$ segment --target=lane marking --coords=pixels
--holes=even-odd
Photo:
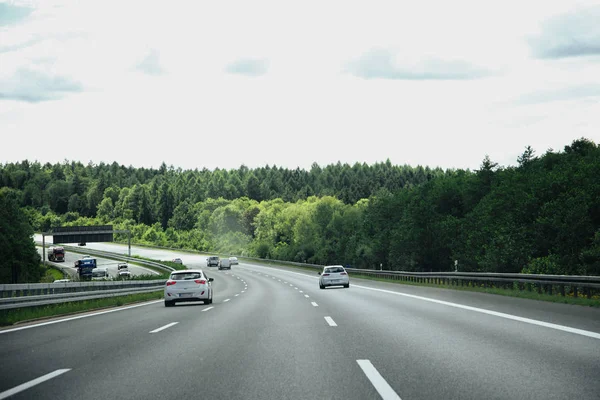
[[[168,324],[162,327],[161,327],[149,332],[150,333],[156,333],[169,328],[177,324],[179,322],[175,322]]]
[[[337,325],[331,317],[327,316],[324,317],[324,318],[331,327],[333,327],[337,326]]]
[[[222,302],[226,302],[230,301],[230,299],[226,299]]]
[[[299,293],[303,293],[302,289],[301,291],[300,289]]]
[[[305,298],[309,298],[309,295],[305,294],[304,296]]]
[[[298,290],[298,288],[296,287],[293,288],[296,290]]]
[[[311,302],[311,303],[314,307],[318,307],[318,304],[315,302]]]
[[[444,305],[448,306],[481,313],[534,325],[571,333],[596,339],[600,339],[600,333],[570,327],[546,322],[523,317],[519,317],[511,314],[502,313],[454,303],[403,293],[393,291],[362,286],[353,284],[353,287],[368,290],[378,291],[383,293],[387,293],[416,299]],[[278,270],[278,271],[310,278],[313,279],[320,279],[317,277],[313,277],[306,274],[283,270]],[[261,267],[265,269],[269,267]]]
[[[357,360],[358,364],[377,391],[383,400],[402,400],[398,395],[391,387],[372,364],[369,360]]]
[[[161,299],[161,300],[152,301],[147,303],[130,306],[109,310],[103,311],[82,315],[61,319],[31,325],[15,328],[3,330],[0,330],[0,334],[38,327],[69,321],[100,315],[126,310],[158,303],[165,301]]]
[[[424,297],[397,292],[386,290],[354,285],[354,287],[402,296],[430,302],[466,310],[490,315],[498,317],[544,327],[557,330],[576,334],[597,339],[600,339],[600,333],[593,332],[556,324],[541,321],[499,312],[473,307]]]
[[[241,293],[245,293],[245,289],[244,291],[241,291]]]
[[[214,308],[214,306],[212,306],[207,308],[206,308],[201,311],[202,312],[204,312]]]
[[[293,287],[293,285],[291,284],[288,285],[291,287]]]
[[[519,317],[514,315],[487,310],[469,306],[419,296],[382,289],[374,288],[353,284],[354,288],[377,291],[416,299],[444,305],[470,311],[477,312],[494,316],[507,319],[521,322],[575,334],[596,339],[600,339],[600,333],[570,327],[546,322],[523,317]],[[306,274],[283,270],[278,270],[278,271],[318,280],[320,278],[311,276]],[[258,268],[271,268],[269,267],[264,267],[258,266]]]
[[[4,399],[23,391],[44,382],[54,378],[67,372],[72,369],[60,369],[55,371],[35,379],[25,383],[17,386],[4,392],[0,393],[0,400]]]
[[[235,294],[235,297],[239,296],[241,294]]]

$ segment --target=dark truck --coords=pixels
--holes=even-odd
[[[64,262],[65,252],[63,247],[57,246],[53,246],[48,249],[48,260],[54,262]]]
[[[95,258],[83,258],[75,262],[75,267],[77,270],[78,275],[81,280],[91,279],[93,275],[93,271],[97,266],[97,262]]]

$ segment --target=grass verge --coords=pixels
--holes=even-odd
[[[70,302],[41,306],[20,308],[16,309],[0,310],[0,326],[9,326],[18,323],[34,321],[51,317],[62,316],[106,308],[115,307],[136,303],[159,299],[163,299],[163,290],[149,293],[143,293],[114,297],[99,299]]]

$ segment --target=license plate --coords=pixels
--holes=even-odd
[[[180,298],[185,297],[190,297],[193,295],[190,293],[180,293],[179,296]]]

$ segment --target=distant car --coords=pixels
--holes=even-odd
[[[218,268],[219,270],[226,269],[231,269],[231,264],[229,259],[222,259],[219,261]]]
[[[96,268],[92,270],[92,275],[91,279],[94,280],[109,280],[110,276],[107,268]]]
[[[229,257],[230,265],[238,265],[238,261],[237,257]]]
[[[171,260],[173,261],[171,262],[179,264],[183,264],[182,261],[182,259],[180,258],[175,258]]]
[[[164,290],[164,299],[165,307],[175,306],[176,302],[198,301],[202,301],[206,304],[211,304],[213,300],[213,293],[212,286],[213,278],[208,278],[201,269],[190,269],[189,270],[173,271],[166,283]]]
[[[128,269],[128,264],[126,263],[118,263],[118,269],[119,271],[123,269]]]
[[[340,265],[335,265],[331,266],[324,266],[323,271],[318,273],[320,275],[319,284],[320,289],[324,289],[328,286],[342,286],[346,288],[350,287],[350,282],[349,277],[344,267]]]
[[[119,278],[131,278],[132,275],[130,271],[126,270],[121,270],[118,272]]]
[[[84,242],[82,242],[77,244],[80,246],[86,246],[86,243]]]
[[[211,256],[207,258],[207,266],[209,267],[213,266],[217,266],[218,268],[220,259],[218,256]]]
[[[69,279],[57,279],[59,280],[54,280],[53,283],[62,283],[71,282],[71,280]]]

